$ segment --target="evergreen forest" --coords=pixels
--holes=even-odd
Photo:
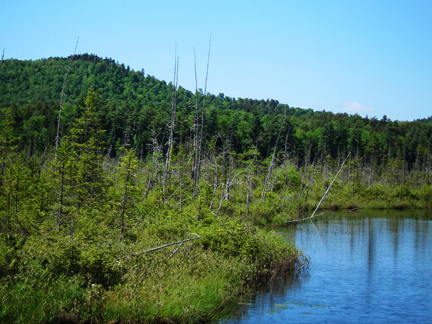
[[[292,245],[273,232],[272,228],[300,218],[325,198],[322,209],[391,208],[432,208],[432,117],[411,121],[392,121],[384,115],[381,119],[291,107],[274,99],[260,100],[227,97],[222,93],[215,95],[199,89],[192,91],[183,88],[174,80],[168,83],[107,58],[84,54],[63,58],[57,57],[32,61],[9,59],[1,61],[0,70],[0,319],[4,323],[111,322],[204,322],[214,320],[233,309],[257,285],[274,280],[286,273],[307,268],[308,260]]]

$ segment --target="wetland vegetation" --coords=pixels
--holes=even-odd
[[[112,60],[86,54],[68,58],[52,58],[35,61],[4,60],[0,70],[0,321],[13,323],[50,322],[201,322],[213,320],[231,309],[258,285],[308,265],[301,252],[265,225],[281,225],[314,208],[329,189],[321,208],[432,208],[432,125],[429,119],[405,122],[325,112],[290,107],[275,100],[238,99],[207,93],[199,88],[193,93],[178,86],[132,70]],[[138,253],[175,242],[179,243],[150,252]],[[71,64],[69,79],[63,78]],[[329,188],[339,169],[340,174]]]

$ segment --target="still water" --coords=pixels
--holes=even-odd
[[[432,323],[432,211],[372,211],[361,210],[350,213],[327,213],[315,222],[309,221],[294,226],[276,230],[288,240],[294,240],[298,248],[311,259],[310,271],[295,278],[289,277],[279,281],[252,296],[235,317],[222,322],[225,323],[408,323]]]

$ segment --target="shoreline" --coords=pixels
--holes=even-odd
[[[201,238],[185,244],[171,259],[166,258],[172,251],[159,250],[120,261],[117,266],[110,264],[106,265],[103,271],[115,271],[116,266],[121,277],[116,285],[106,286],[102,283],[90,284],[79,273],[68,275],[56,275],[45,270],[35,270],[32,275],[23,271],[16,274],[14,278],[3,278],[0,287],[0,301],[3,307],[1,321],[5,323],[182,323],[190,322],[201,323],[217,320],[236,309],[239,303],[258,287],[307,266],[307,262],[293,244],[284,240],[269,229],[262,229],[242,221],[237,217],[225,217],[221,219],[213,218],[213,225],[200,229]]]

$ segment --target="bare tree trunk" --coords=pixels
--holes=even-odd
[[[159,156],[160,150],[159,145],[157,142],[155,131],[153,129],[153,159],[154,163],[147,183],[146,190],[144,194],[144,199],[147,199],[148,193],[151,187],[151,183],[153,176],[154,173],[159,161]]]
[[[166,155],[166,162],[164,175],[163,182],[163,190],[165,190],[165,186],[167,178],[168,173],[170,168],[172,151],[174,140],[175,119],[176,115],[176,94],[178,83],[178,72],[179,62],[175,49],[175,58],[174,75],[172,91],[172,107],[171,112],[170,131],[170,135],[168,143],[168,149]]]
[[[199,121],[199,117],[198,96],[197,80],[196,61],[196,54],[194,49],[195,65],[195,76],[196,90],[195,94],[196,98],[195,108],[194,125],[194,153],[193,168],[192,172],[193,178],[193,198],[197,197],[197,187],[198,165],[198,141]]]
[[[269,169],[264,185],[260,201],[261,202],[264,200],[267,192],[267,188],[271,173],[273,166],[274,161],[276,154],[277,147],[281,132],[283,128],[285,122],[286,116],[286,109],[285,112],[284,117],[283,119],[276,143],[275,145],[273,154],[270,166],[269,165]]]
[[[348,155],[341,166],[339,170],[335,176],[333,180],[327,189],[325,193],[322,198],[318,204],[311,217],[312,219],[319,208],[323,200],[324,200],[333,184],[337,178],[338,175],[343,168],[343,167],[349,156],[349,153]]]
[[[198,162],[197,179],[196,184],[197,182],[197,187],[199,186],[201,167],[201,157],[203,141],[203,136],[204,118],[205,106],[206,102],[207,86],[208,75],[209,65],[211,45],[211,36],[209,40],[208,59],[206,73],[205,86],[204,91],[203,106],[201,116],[201,128],[199,144],[198,155]]]
[[[0,65],[0,69],[3,61],[4,55],[4,53],[5,49],[3,49],[2,58],[1,56]]]
[[[55,143],[55,149],[56,149],[55,153],[57,156],[57,150],[59,142],[60,131],[61,115],[62,110],[63,106],[63,99],[65,95],[65,88],[67,79],[71,66],[73,59],[75,55],[77,46],[79,41],[79,37],[78,37],[73,55],[70,60],[69,64],[64,80],[61,96],[59,114],[58,121],[56,138]]]
[[[222,206],[223,201],[226,200],[229,195],[230,188],[231,184],[230,179],[229,177],[228,179],[225,186],[225,192],[222,185],[222,193],[219,206],[215,214],[215,217],[217,217]]]
[[[216,172],[214,187],[211,203],[209,207],[210,211],[211,209],[212,211],[213,203],[217,189],[219,184],[218,185],[219,180],[218,175],[218,170],[216,160],[215,158],[215,174]]]
[[[247,192],[246,205],[247,213],[249,213],[249,201],[250,197],[251,183],[251,166],[249,169],[248,179]]]

